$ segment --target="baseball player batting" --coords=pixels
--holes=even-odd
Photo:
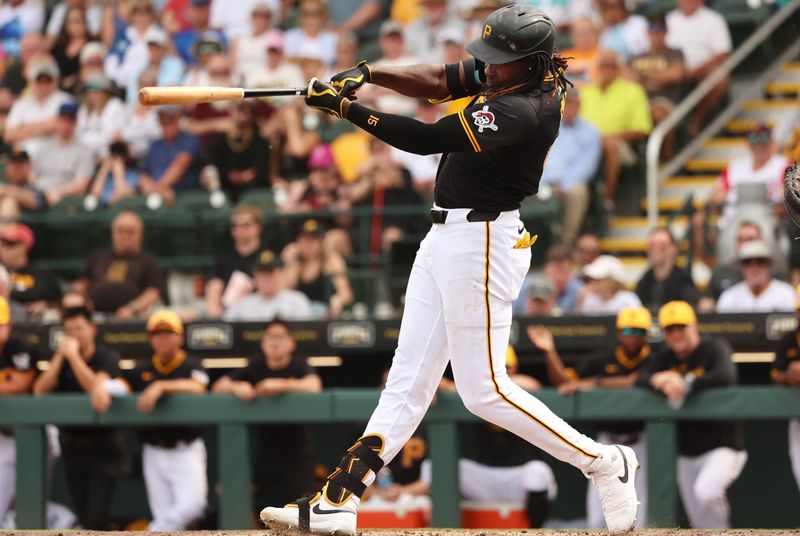
[[[582,435],[508,378],[504,358],[510,332],[513,305],[531,262],[530,248],[535,241],[520,220],[518,210],[524,198],[536,193],[547,153],[558,134],[567,85],[565,59],[554,52],[555,28],[550,18],[540,10],[514,4],[495,11],[486,19],[481,36],[466,47],[472,58],[453,64],[370,68],[365,62],[332,77],[330,84],[312,78],[305,101],[308,105],[349,121],[394,147],[417,154],[443,153],[437,175],[431,229],[420,245],[409,278],[399,340],[386,386],[362,437],[348,450],[320,492],[280,508],[266,507],[260,517],[268,527],[289,527],[316,533],[354,535],[360,497],[384,465],[393,459],[419,425],[435,393],[449,359],[457,388],[466,407],[478,416],[517,435],[556,457],[580,469],[596,485],[608,528],[617,534],[633,527],[637,509],[634,479],[638,464],[634,451],[625,446],[604,445]],[[365,83],[373,83],[411,97],[441,101],[473,96],[471,103],[462,111],[431,124],[374,110],[347,99]]]

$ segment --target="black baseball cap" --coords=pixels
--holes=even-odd
[[[283,262],[279,255],[270,250],[262,250],[259,254],[254,267],[254,272],[267,271],[271,271],[283,267]]]
[[[8,159],[11,162],[30,162],[30,158],[28,153],[23,150],[13,151],[9,156]]]

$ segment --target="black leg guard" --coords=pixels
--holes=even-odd
[[[545,519],[549,505],[549,502],[547,496],[547,491],[542,491],[540,492],[528,492],[526,500],[526,507],[530,528],[541,528]]]
[[[310,532],[310,516],[309,497],[302,497],[296,501],[298,508],[298,529],[303,532]]]
[[[347,501],[354,493],[359,499],[367,487],[363,481],[370,470],[376,473],[383,467],[384,463],[380,456],[384,446],[383,438],[376,435],[369,435],[359,439],[347,452],[336,469],[328,478],[326,493],[326,498],[331,504],[340,505]]]

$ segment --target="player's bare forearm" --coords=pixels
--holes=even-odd
[[[0,395],[15,395],[24,394],[29,393],[35,377],[35,374],[33,370],[24,371],[12,370],[6,370],[0,378]]]
[[[390,89],[409,97],[421,99],[442,99],[448,96],[448,91],[444,65],[422,64],[392,67],[370,66],[371,78],[371,83]]]

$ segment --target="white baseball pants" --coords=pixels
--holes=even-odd
[[[512,318],[512,301],[517,298],[524,278],[529,268],[531,255],[529,247],[514,249],[525,233],[518,211],[503,212],[495,222],[466,222],[467,209],[449,210],[446,224],[434,224],[420,246],[410,275],[398,343],[385,389],[364,433],[382,435],[385,445],[380,457],[387,463],[397,454],[416,429],[430,404],[447,364],[450,359],[457,389],[467,409],[482,418],[514,433],[559,459],[583,470],[599,456],[605,447],[577,431],[547,408],[544,404],[512,382],[506,373],[505,358]],[[368,486],[374,478],[371,471],[365,482]]]
[[[789,444],[789,453],[792,469],[796,483],[800,488],[800,419],[794,419],[789,422],[788,436]]]
[[[683,505],[693,528],[730,528],[730,508],[726,493],[728,488],[739,476],[748,458],[747,453],[726,447],[719,447],[696,457],[678,456],[678,484]]]
[[[206,468],[206,448],[201,438],[188,443],[180,443],[174,448],[162,448],[147,444],[143,445],[142,462],[148,500],[153,519],[149,526],[149,531],[182,531],[203,515],[207,502],[208,486]]]
[[[2,434],[0,434],[0,521],[5,517],[15,496],[16,478],[16,448],[15,437]]]
[[[590,483],[587,492],[587,528],[606,528],[606,523],[602,511],[602,507],[596,487]],[[635,485],[639,505],[634,528],[643,528],[647,526],[647,473],[644,469],[636,472]],[[629,446],[633,449],[638,460],[647,460],[647,447],[644,433],[642,433],[637,441]],[[617,443],[613,435],[606,432],[600,432],[596,440],[602,443]]]

